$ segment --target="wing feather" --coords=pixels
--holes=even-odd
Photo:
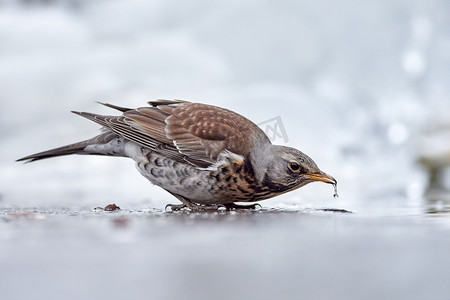
[[[252,122],[240,115],[229,110],[209,105],[178,100],[161,100],[149,102],[150,106],[130,110],[112,105],[105,105],[123,111],[123,116],[104,116],[82,112],[73,112],[93,121],[133,142],[181,162],[187,162],[200,167],[206,167],[214,163],[220,153],[226,150],[242,156],[247,157],[255,139],[261,139],[265,142],[271,142],[260,128]]]

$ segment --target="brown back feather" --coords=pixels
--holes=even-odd
[[[186,162],[203,167],[207,166],[215,162],[219,153],[225,150],[247,157],[252,148],[255,137],[267,139],[263,142],[271,143],[269,140],[257,125],[240,115],[229,110],[209,105],[178,100],[150,101],[151,107],[144,107],[126,111],[120,116],[103,116],[87,113],[78,113],[81,115],[104,126],[114,132],[136,143],[179,161]]]

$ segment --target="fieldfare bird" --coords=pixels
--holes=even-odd
[[[239,205],[234,202],[254,202],[270,198],[296,189],[314,181],[320,181],[334,185],[336,191],[337,180],[321,171],[310,157],[294,148],[278,145],[273,145],[266,135],[257,125],[235,112],[215,106],[178,100],[159,100],[149,102],[150,106],[133,109],[102,103],[104,105],[122,112],[121,116],[106,116],[84,112],[72,112],[102,125],[102,133],[91,139],[24,157],[17,161],[34,161],[52,157],[74,154],[87,154],[128,157],[134,160],[140,173],[152,183],[164,189],[180,200],[182,204],[169,206],[173,211],[185,208],[192,210],[217,209],[222,206],[228,209],[254,208],[256,204],[250,205]]]

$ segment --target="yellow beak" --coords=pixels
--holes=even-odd
[[[331,176],[323,172],[320,173],[306,174],[305,173],[304,177],[311,180],[315,181],[319,181],[331,184],[336,185],[337,183],[336,179],[335,179]]]

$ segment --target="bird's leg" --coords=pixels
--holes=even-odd
[[[184,208],[187,208],[192,211],[206,211],[211,210],[215,211],[222,207],[224,207],[224,205],[218,205],[214,204],[210,205],[203,205],[197,204],[184,197],[180,195],[169,192],[183,203],[181,204],[170,204],[166,205],[165,209],[170,208],[172,212],[173,211],[178,211]]]
[[[228,203],[230,204],[224,204],[224,205],[227,210],[231,210],[233,209],[237,210],[242,209],[253,209],[253,210],[257,208],[257,207],[262,208],[262,207],[259,203],[255,203],[250,205],[241,205],[233,203]]]
[[[190,201],[183,197],[177,195],[176,197],[183,203],[181,204],[170,204],[166,205],[165,209],[166,211],[168,207],[169,209],[170,207],[171,211],[178,211],[184,208],[194,211],[198,210],[197,207],[198,205]]]
[[[188,208],[189,207],[184,204],[167,204],[165,207],[166,212],[169,207],[171,211],[178,211],[184,208]]]

